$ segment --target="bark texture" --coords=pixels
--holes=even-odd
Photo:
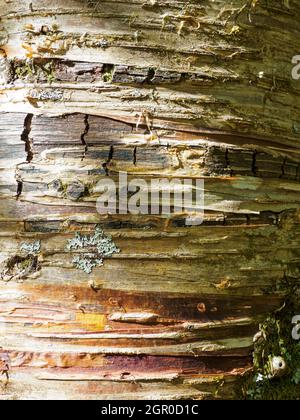
[[[300,51],[299,30],[300,12],[296,1],[236,0],[228,1],[124,0],[116,1],[0,0],[0,264],[0,369],[5,373],[0,394],[3,399],[49,398],[112,399],[166,398],[179,399],[234,398],[237,381],[252,368],[253,339],[261,319],[268,313],[282,306],[283,299],[278,286],[287,279],[299,280],[300,258],[300,83],[291,78],[291,57]],[[97,181],[108,176],[116,179],[120,171],[149,180],[159,175],[174,178],[205,178],[205,220],[202,226],[186,227],[190,214],[177,214],[169,217],[120,215],[102,217],[96,212]],[[77,232],[93,234],[100,225],[120,250],[89,275],[75,268],[71,259],[82,252],[66,250],[66,245]]]

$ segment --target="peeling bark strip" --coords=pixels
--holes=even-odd
[[[128,0],[117,1],[49,0],[13,1],[1,3],[0,40],[0,372],[4,376],[0,386],[0,399],[144,399],[196,399],[235,398],[240,379],[252,368],[253,338],[262,319],[269,313],[283,307],[282,283],[299,282],[300,262],[300,84],[291,77],[291,58],[300,47],[298,33],[300,16],[297,1],[226,1]],[[124,170],[130,179],[139,177],[147,181],[157,177],[205,179],[205,218],[202,226],[186,227],[189,212],[171,215],[99,215],[96,210],[97,183],[108,176],[115,180]],[[92,238],[99,227],[122,252],[111,254],[102,267],[91,263],[94,269],[88,274],[76,269],[74,262],[86,257],[89,250],[65,246],[74,240],[75,231],[82,238]]]

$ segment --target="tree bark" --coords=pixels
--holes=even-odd
[[[300,49],[299,31],[300,13],[295,0],[230,1],[124,0],[115,1],[1,0],[0,41],[0,274],[0,369],[10,378],[0,383],[0,397],[4,399],[52,398],[75,399],[192,399],[237,398],[236,386],[244,375],[252,370],[253,338],[262,319],[270,312],[282,307],[284,295],[279,286],[288,278],[299,282],[300,183],[300,82],[292,79],[292,58]],[[149,181],[155,177],[205,179],[205,217],[202,226],[186,227],[190,214],[158,215],[99,215],[96,209],[97,183],[108,176],[116,180],[120,172]],[[65,249],[76,233],[93,235],[98,225],[109,235],[120,250],[89,274],[73,266],[72,258],[85,252]]]

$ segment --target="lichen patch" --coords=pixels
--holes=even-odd
[[[104,259],[112,257],[114,253],[119,253],[120,251],[115,244],[110,236],[106,235],[102,229],[98,226],[95,231],[94,235],[83,235],[77,232],[74,238],[68,241],[67,250],[74,251],[83,250],[84,253],[74,256],[72,261],[74,266],[88,274],[91,274],[94,268],[97,267],[102,266]]]

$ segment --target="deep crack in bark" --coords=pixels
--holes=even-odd
[[[25,151],[27,154],[26,158],[26,162],[29,163],[32,161],[33,157],[32,145],[31,140],[29,136],[31,131],[32,125],[33,114],[28,114],[25,119],[24,122],[24,129],[21,135],[21,139],[25,144]]]
[[[82,160],[85,158],[88,151],[88,144],[85,139],[86,136],[88,135],[90,127],[89,122],[89,115],[85,115],[84,121],[85,127],[84,131],[81,136],[81,140],[82,144],[84,147],[84,151],[83,155]]]
[[[254,176],[258,176],[258,169],[256,165],[257,163],[257,157],[258,153],[256,149],[253,153],[252,166],[252,172]]]
[[[111,145],[109,152],[108,158],[106,162],[103,165],[103,169],[105,170],[106,176],[109,176],[109,171],[108,166],[110,162],[111,162],[113,158],[114,150],[113,146]]]
[[[227,148],[225,153],[225,157],[226,169],[227,169],[230,171],[230,175],[232,178],[234,174],[232,169],[231,168],[229,156],[229,149]]]
[[[295,181],[299,181],[300,179],[300,165],[298,165],[296,170],[296,174]]]
[[[282,174],[281,172],[280,179],[284,178],[285,174],[285,167],[287,162],[287,158],[286,157],[283,161],[281,168]]]
[[[27,114],[24,121],[24,128],[21,134],[20,138],[25,144],[26,160],[27,161],[23,162],[28,164],[32,162],[33,156],[32,144],[31,140],[29,136],[31,131],[32,126],[33,114]],[[16,195],[17,201],[21,195],[23,191],[23,181],[21,176],[19,172],[19,163],[16,168],[15,178],[17,183],[17,190]]]

